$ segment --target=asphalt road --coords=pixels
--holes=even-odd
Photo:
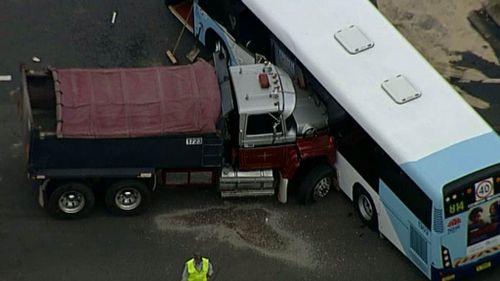
[[[173,47],[181,26],[167,11],[160,0],[71,1],[49,0],[28,1],[4,0],[0,2],[0,75],[11,74],[15,79],[11,82],[0,82],[0,280],[76,280],[179,280],[183,262],[197,249],[212,259],[217,273],[215,280],[274,280],[426,280],[418,271],[397,249],[361,224],[347,198],[340,193],[333,193],[324,202],[311,206],[302,206],[293,200],[285,206],[270,198],[235,200],[222,200],[212,190],[159,190],[150,211],[141,216],[122,218],[108,215],[100,202],[89,218],[77,221],[60,221],[52,219],[37,205],[35,189],[26,178],[24,157],[16,111],[16,94],[19,63],[24,62],[34,67],[50,65],[58,67],[117,67],[159,65],[169,64],[163,51]],[[177,56],[182,58],[193,44],[192,38],[186,33]],[[500,267],[479,276],[473,280],[498,280]],[[116,23],[111,26],[112,11],[118,11]],[[30,60],[35,55],[42,61],[37,65]]]

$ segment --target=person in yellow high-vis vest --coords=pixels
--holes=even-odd
[[[203,257],[196,252],[190,260],[186,261],[182,275],[182,281],[208,281],[213,275],[213,267],[208,258]]]

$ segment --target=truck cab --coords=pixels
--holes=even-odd
[[[235,110],[238,117],[237,125],[238,129],[238,145],[243,148],[247,148],[292,143],[296,142],[297,136],[310,136],[328,128],[328,119],[326,107],[314,94],[295,85],[289,75],[278,67],[268,62],[247,65],[229,66],[225,72],[224,60],[218,59],[216,54],[216,70],[220,81],[226,80],[231,81],[230,93],[221,88],[223,103],[233,104],[233,98],[236,102]]]
[[[333,164],[333,141],[328,132],[328,114],[325,106],[314,94],[301,88],[294,84],[290,76],[280,68],[268,62],[244,65],[228,66],[221,51],[214,56],[215,66],[220,85],[223,108],[222,112],[227,112],[227,127],[229,139],[226,140],[230,149],[226,154],[226,162],[233,165],[224,167],[225,171],[234,176],[232,181],[222,174],[221,178],[223,183],[220,188],[223,196],[236,196],[240,194],[267,195],[274,194],[275,186],[271,183],[267,186],[258,183],[263,179],[252,178],[256,185],[245,183],[246,189],[238,185],[241,178],[259,171],[259,175],[272,174],[269,181],[274,183],[277,178],[286,181],[290,179],[297,181],[302,176],[299,171],[310,168],[304,165],[308,160],[313,159],[324,165]],[[288,185],[282,182],[281,187],[286,189]],[[280,193],[287,193],[283,189]]]
[[[270,64],[264,65],[255,64],[235,67],[230,67],[230,73],[235,93],[236,100],[239,113],[239,146],[246,148],[267,145],[274,145],[288,143],[293,143],[296,139],[296,132],[294,127],[292,113],[296,104],[296,98],[293,86],[288,76],[283,76],[278,69]]]

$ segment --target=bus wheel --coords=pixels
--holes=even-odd
[[[135,215],[144,211],[149,204],[151,199],[151,192],[147,185],[140,181],[134,180],[122,180],[114,183],[107,190],[105,196],[105,203],[108,210],[112,213],[118,215]]]
[[[377,212],[373,201],[371,197],[365,189],[359,186],[357,193],[355,197],[355,203],[358,214],[364,224],[368,226],[372,229],[376,230],[378,225]]]
[[[321,165],[313,168],[308,172],[302,181],[299,186],[298,192],[299,200],[306,204],[310,204],[314,202],[320,201],[326,197],[333,186],[334,182],[333,177],[333,172],[332,168],[327,165]]]
[[[87,216],[91,211],[95,203],[95,198],[93,192],[89,186],[83,183],[77,182],[67,182],[57,185],[50,195],[47,206],[49,214],[57,218],[64,219],[75,219]]]
[[[221,55],[222,55],[226,58],[228,63],[230,61],[228,49],[221,37],[214,31],[212,29],[208,29],[205,34],[205,47],[210,51],[214,53],[217,52]]]

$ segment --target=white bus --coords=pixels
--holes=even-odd
[[[379,12],[368,0],[264,0],[218,1],[196,0],[192,2],[194,12],[194,35],[205,44],[209,34],[215,33],[218,40],[225,44],[227,38],[235,40],[249,49],[262,54],[287,71],[304,87],[314,90],[329,105],[330,125],[335,133],[338,151],[336,169],[340,188],[354,203],[362,220],[389,240],[429,278],[435,280],[451,280],[486,269],[500,262],[500,138],[490,127]],[[230,54],[233,47],[226,45]],[[221,28],[218,32],[209,26]]]

